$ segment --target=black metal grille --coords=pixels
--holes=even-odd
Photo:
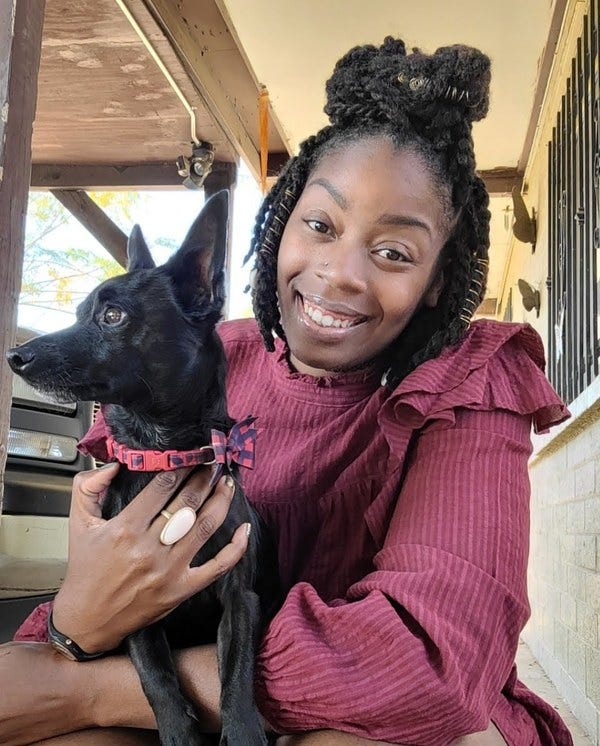
[[[548,149],[549,195],[549,278],[549,377],[559,394],[569,403],[577,397],[598,374],[600,354],[598,292],[598,265],[597,250],[600,246],[600,92],[598,32],[599,0],[592,0],[589,14],[584,18],[582,35],[577,42],[577,51],[571,65],[571,71]]]

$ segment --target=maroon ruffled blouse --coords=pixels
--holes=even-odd
[[[567,418],[569,413],[544,376],[542,342],[530,326],[476,321],[463,341],[409,374],[391,394],[372,372],[357,372],[319,380],[290,371],[282,342],[273,355],[265,351],[254,320],[222,323],[220,331],[229,359],[228,390],[231,415],[240,419],[251,413],[257,417],[256,465],[242,476],[248,496],[278,539],[280,572],[289,595],[267,630],[258,658],[256,691],[260,708],[268,721],[283,732],[335,728],[375,740],[443,746],[468,733],[486,729],[491,718],[510,746],[573,744],[557,712],[518,681],[514,661],[519,635],[529,615],[526,585],[530,492],[527,464],[531,451],[531,423],[538,433]],[[15,639],[44,641],[47,608],[39,607],[21,627]],[[94,447],[105,434],[100,421],[86,441]]]

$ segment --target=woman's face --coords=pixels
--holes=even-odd
[[[397,337],[420,305],[436,306],[443,281],[437,260],[449,234],[449,220],[440,193],[422,158],[410,151],[397,151],[386,139],[374,139],[340,148],[323,157],[311,174],[283,232],[278,257],[278,293],[282,323],[288,342],[292,364],[298,371],[317,376],[348,370],[367,363],[379,354]]]

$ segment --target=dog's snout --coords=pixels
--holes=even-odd
[[[28,365],[32,363],[35,358],[35,352],[30,348],[24,346],[10,349],[6,354],[8,362],[11,368],[16,373],[22,373]]]

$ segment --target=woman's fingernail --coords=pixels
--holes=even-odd
[[[225,482],[227,486],[231,489],[235,488],[234,487],[234,481],[231,475],[226,475],[225,478]]]
[[[250,536],[252,527],[250,523],[245,523],[245,529],[246,537],[248,537]]]
[[[100,470],[107,470],[114,467],[119,464],[116,462],[110,462],[105,464],[104,464],[100,467],[97,468]]]

